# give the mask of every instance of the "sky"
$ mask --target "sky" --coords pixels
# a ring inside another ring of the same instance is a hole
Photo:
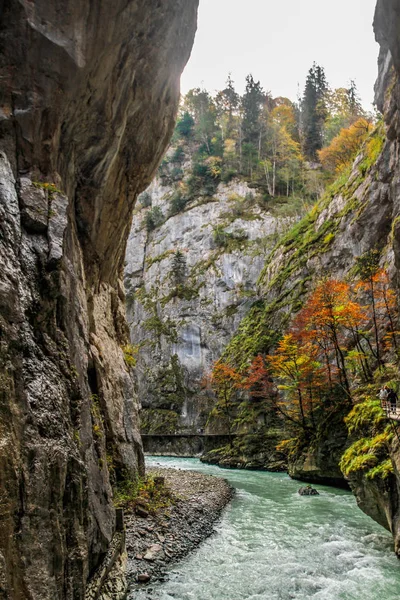
[[[194,87],[204,87],[211,93],[223,88],[229,72],[231,72],[238,92],[244,92],[246,74],[252,73],[255,79],[260,81],[265,91],[270,91],[274,97],[283,96],[295,100],[299,90],[303,90],[307,73],[314,61],[323,66],[330,86],[334,88],[347,86],[351,78],[355,80],[365,109],[370,109],[373,101],[373,88],[377,74],[377,60],[379,48],[374,39],[372,24],[376,0],[200,0],[198,29],[191,58],[182,76],[182,94]]]

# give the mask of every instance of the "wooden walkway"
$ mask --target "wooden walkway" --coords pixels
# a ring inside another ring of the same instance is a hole
[[[386,414],[388,419],[400,422],[400,407],[398,402],[395,406],[385,401],[382,401],[381,403],[382,407]]]

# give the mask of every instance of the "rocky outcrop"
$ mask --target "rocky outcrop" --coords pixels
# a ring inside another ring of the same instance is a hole
[[[136,515],[127,515],[127,546],[129,550],[128,572],[131,584],[128,600],[133,600],[137,595],[137,590],[145,583],[163,580],[168,576],[168,568],[186,556],[215,531],[215,524],[224,509],[234,495],[234,490],[227,480],[193,471],[151,467],[150,474],[165,480],[165,489],[172,502],[158,508],[145,518],[141,518]]]
[[[138,381],[138,393],[142,406],[142,432],[149,433],[197,432],[204,428],[213,400],[209,393],[202,391],[202,382],[234,334],[241,320],[255,301],[257,277],[279,235],[291,226],[297,217],[280,215],[258,202],[256,193],[243,178],[217,184],[213,195],[196,195],[177,213],[171,212],[171,201],[190,176],[193,148],[187,147],[179,178],[173,179],[175,143],[167,154],[168,164],[150,186],[143,198],[145,206],[135,214],[127,248],[125,275],[128,320],[130,324],[132,344],[137,345],[138,355],[136,370]],[[164,219],[154,230],[146,231],[146,219],[156,208]],[[182,255],[181,273],[176,274],[176,252]],[[224,429],[212,432],[226,433]]]
[[[195,30],[197,1],[117,0],[113,3],[10,0],[1,3],[0,64],[1,72],[0,133],[0,480],[2,516],[0,524],[0,598],[11,599],[82,599],[90,576],[106,552],[116,527],[110,477],[131,476],[144,469],[133,382],[121,348],[128,340],[121,278],[127,237],[136,196],[149,184],[171,135],[179,96],[179,76],[188,58]]]
[[[377,103],[384,116],[384,122],[373,134],[354,163],[350,173],[341,178],[304,220],[282,239],[280,244],[267,262],[261,275],[259,292],[262,299],[242,323],[224,355],[239,363],[260,350],[269,351],[276,342],[275,332],[284,331],[319,277],[328,276],[343,280],[354,268],[356,258],[371,250],[378,248],[394,288],[399,294],[400,250],[400,195],[399,191],[400,165],[398,154],[400,135],[400,14],[398,3],[393,0],[378,0],[374,25],[376,37],[381,46],[376,94]],[[361,509],[393,533],[396,553],[400,556],[399,451],[395,435],[390,453],[395,472],[386,479],[366,477],[362,471],[350,476],[349,482]],[[351,440],[346,442],[346,436],[336,420],[326,419],[323,433],[289,463],[289,471],[293,476],[307,481],[340,482],[338,459]]]

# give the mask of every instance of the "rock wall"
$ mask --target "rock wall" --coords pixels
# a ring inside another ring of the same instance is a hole
[[[377,247],[381,252],[381,260],[388,272],[393,286],[399,295],[400,251],[400,168],[399,153],[400,131],[400,8],[394,0],[378,0],[374,25],[377,40],[380,44],[379,73],[376,89],[377,106],[384,116],[383,123],[371,137],[354,163],[349,175],[343,176],[305,219],[282,239],[281,243],[268,260],[260,277],[259,295],[262,299],[242,322],[237,333],[226,350],[225,356],[239,364],[257,352],[272,350],[276,341],[275,333],[284,331],[319,277],[327,275],[344,280],[354,267],[356,258]],[[394,474],[385,480],[365,478],[362,471],[350,476],[349,482],[361,509],[393,533],[396,553],[400,556],[400,449],[398,440],[395,435],[390,454],[394,467]],[[337,465],[332,464],[332,449],[338,458],[351,440],[346,440],[343,424],[335,421],[323,423],[326,429],[325,438],[307,449],[288,466],[291,475],[304,480],[337,483],[340,475]]]
[[[201,390],[202,381],[229,342],[240,322],[256,299],[256,281],[264,263],[280,234],[293,224],[295,217],[279,216],[257,204],[256,193],[245,181],[238,179],[217,185],[214,195],[196,196],[178,214],[171,214],[171,199],[190,174],[192,148],[186,148],[186,155],[182,169],[183,175],[176,181],[158,176],[147,190],[145,199],[152,204],[135,213],[127,248],[125,272],[125,282],[127,293],[127,313],[130,326],[132,343],[138,346],[138,360],[136,368],[139,398],[142,405],[142,430],[146,433],[194,432],[204,428],[213,399]],[[146,215],[157,206],[164,215],[164,222],[150,232],[146,230]],[[173,271],[174,259],[178,250],[184,257],[184,271],[181,282],[177,283]],[[176,147],[172,146],[168,154],[172,156]],[[173,172],[175,165],[171,162],[168,169]]]
[[[143,469],[143,456],[137,421],[137,402],[132,379],[121,348],[128,340],[121,275],[131,216],[137,194],[149,184],[171,135],[179,97],[179,76],[189,56],[196,25],[197,0],[142,0],[103,2],[4,0],[0,3],[0,258],[0,506],[0,598],[18,600],[83,599],[87,580],[106,552],[116,527],[110,477],[132,476]]]

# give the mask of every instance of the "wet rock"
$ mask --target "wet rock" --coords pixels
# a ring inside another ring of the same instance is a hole
[[[123,288],[120,280],[129,225],[137,196],[149,183],[172,134],[179,98],[179,77],[190,53],[196,25],[197,0],[140,0],[83,3],[78,0],[39,0],[1,3],[0,20],[1,74],[0,157],[0,296],[1,357],[0,469],[4,507],[0,525],[0,596],[22,600],[53,600],[61,598],[84,598],[88,574],[94,572],[108,550],[115,532],[115,515],[105,446],[113,449],[113,468],[132,477],[144,468],[134,383],[121,349],[128,341]]]
[[[135,508],[135,514],[140,517],[143,518],[148,518],[149,514],[148,510],[146,510],[143,506],[139,505],[138,504]]]
[[[313,496],[320,495],[318,491],[314,488],[313,488],[309,485],[302,487],[298,490],[299,495],[304,496]]]
[[[151,578],[151,576],[146,572],[144,573],[142,573],[137,576],[137,581],[142,584],[144,584],[150,582]]]
[[[167,508],[161,509],[155,515],[150,513],[145,527],[139,527],[139,531],[146,535],[138,535],[138,526],[141,518],[134,514],[128,516],[126,520],[127,524],[126,537],[129,548],[128,559],[128,577],[130,581],[138,582],[138,577],[143,571],[143,563],[140,557],[146,560],[146,571],[151,577],[152,581],[160,581],[166,574],[167,565],[180,559],[197,547],[199,543],[213,532],[214,523],[232,496],[233,490],[225,480],[193,472],[170,469],[153,468],[148,470],[152,475],[165,477],[165,484],[169,492],[175,498],[173,504]],[[163,533],[168,526],[167,536]]]
[[[159,558],[159,554],[163,552],[163,547],[159,544],[155,544],[148,548],[143,558],[148,561],[153,561]]]

